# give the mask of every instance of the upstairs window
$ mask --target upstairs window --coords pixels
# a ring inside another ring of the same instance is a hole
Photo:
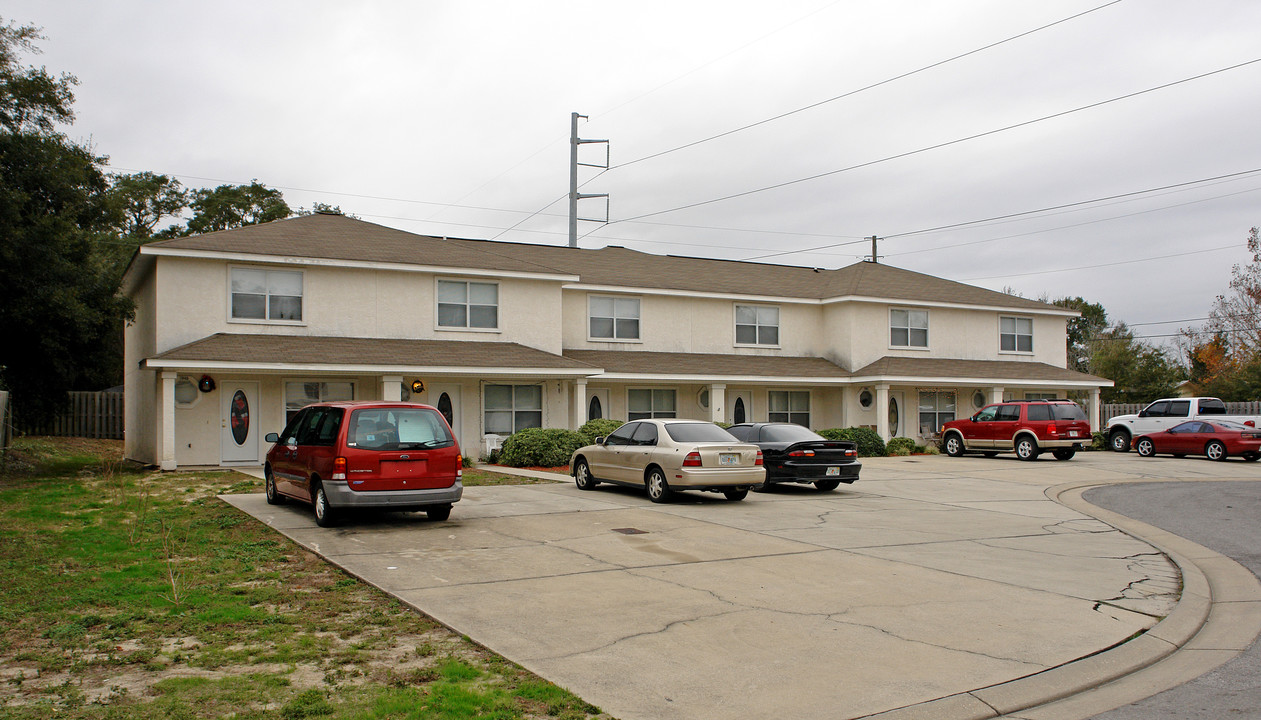
[[[890,309],[890,346],[895,347],[928,348],[928,312],[923,310]]]
[[[1033,327],[1031,318],[1007,317],[1000,317],[1000,351],[1007,352],[1031,353],[1033,350],[1032,343]]]
[[[771,306],[735,305],[735,311],[736,345],[760,345],[779,346],[779,308]]]
[[[297,271],[283,271],[252,268],[231,268],[231,319],[275,321],[302,321],[303,275]]]
[[[610,340],[640,340],[640,300],[636,298],[610,297],[589,297],[589,334],[591,339]]]
[[[438,303],[438,327],[447,328],[498,329],[498,284],[490,282],[439,280],[437,289]]]

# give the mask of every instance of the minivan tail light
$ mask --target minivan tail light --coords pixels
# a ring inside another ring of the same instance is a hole
[[[702,462],[700,454],[696,451],[691,451],[685,458],[682,464],[683,467],[702,467]]]
[[[347,474],[347,461],[345,457],[339,457],[334,457],[333,464],[332,480],[346,480]]]
[[[763,466],[764,464],[763,452],[759,449],[756,454],[755,466]]]

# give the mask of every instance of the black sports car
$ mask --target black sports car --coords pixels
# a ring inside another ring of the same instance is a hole
[[[765,485],[780,483],[812,483],[821,491],[833,491],[841,482],[849,484],[857,480],[862,465],[857,459],[856,443],[828,440],[801,425],[787,423],[744,423],[731,426],[727,431],[740,440],[758,445],[762,450],[766,472]]]

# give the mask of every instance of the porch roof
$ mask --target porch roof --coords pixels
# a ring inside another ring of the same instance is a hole
[[[603,373],[591,379],[599,380],[666,381],[708,383],[716,382],[737,383],[797,382],[815,384],[842,384],[849,381],[849,372],[824,358],[757,355],[566,349],[564,357],[603,369]]]
[[[429,374],[574,378],[599,374],[601,369],[580,361],[511,342],[274,335],[218,333],[145,359],[142,367],[158,370],[233,370],[245,372],[301,372],[387,374]]]
[[[854,382],[892,382],[970,384],[992,384],[1017,386],[1032,385],[1074,388],[1113,387],[1113,381],[1073,370],[1038,362],[999,360],[1001,361],[886,356],[850,374]]]

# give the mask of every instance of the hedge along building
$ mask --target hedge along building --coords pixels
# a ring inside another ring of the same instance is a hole
[[[926,437],[945,421],[992,400],[1083,393],[1097,409],[1100,388],[1112,382],[1066,369],[1066,322],[1075,311],[867,261],[836,270],[645,254],[614,246],[594,250],[421,236],[337,215],[316,214],[145,245],[139,249],[123,278],[122,291],[136,302],[136,319],[126,329],[126,456],[159,466],[258,464],[266,450],[260,439],[309,402],[336,399],[411,399],[435,405],[447,415],[467,455],[480,453],[485,435],[506,435],[526,427],[577,427],[590,418],[691,417],[724,421],[783,420],[814,427],[871,426],[883,436]]]

